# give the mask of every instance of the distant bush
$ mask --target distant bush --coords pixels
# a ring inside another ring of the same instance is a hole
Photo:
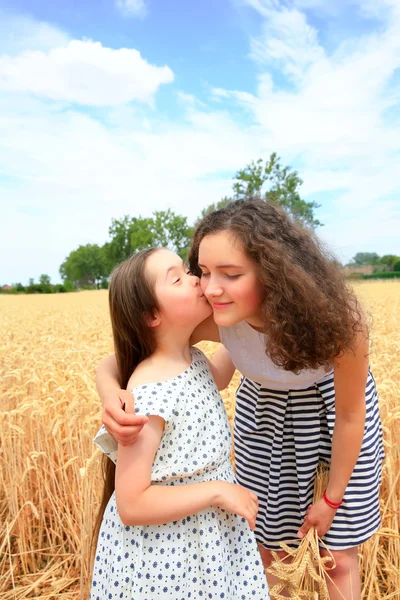
[[[72,281],[66,280],[63,284],[40,283],[31,283],[25,287],[20,283],[13,284],[10,289],[5,289],[0,287],[0,293],[5,294],[11,295],[22,294],[41,294],[64,293],[76,291],[76,289]]]
[[[362,279],[364,280],[375,279],[387,279],[400,278],[400,271],[386,272],[388,271],[383,271],[381,272],[375,272],[372,274],[368,275],[364,274]]]
[[[348,273],[345,276],[346,279],[355,280],[359,280],[363,279],[364,275],[363,273],[357,272],[350,273],[352,272]]]
[[[400,261],[399,261],[395,263],[394,262],[393,268],[394,272],[400,272]]]

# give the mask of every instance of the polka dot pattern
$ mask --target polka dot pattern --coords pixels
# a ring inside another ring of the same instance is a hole
[[[117,511],[114,493],[105,511],[97,545],[90,600],[148,600],[161,597],[173,600],[204,599],[250,599],[265,600],[269,597],[266,580],[253,533],[244,519],[216,508],[207,509],[178,521],[156,526],[123,526]],[[230,463],[231,433],[223,402],[211,374],[206,358],[200,350],[192,348],[192,363],[186,371],[171,380],[139,386],[134,389],[136,413],[146,415],[159,415],[165,419],[166,425],[152,469],[152,485],[182,485],[217,479],[232,482],[236,480]],[[103,427],[94,440],[112,460],[117,461],[117,452]]]

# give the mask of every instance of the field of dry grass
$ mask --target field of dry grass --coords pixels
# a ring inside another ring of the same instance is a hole
[[[0,597],[4,600],[20,600],[29,598],[74,600],[87,598],[88,570],[87,560],[90,536],[100,488],[98,453],[94,449],[92,438],[100,423],[101,410],[94,383],[95,369],[101,359],[112,351],[111,334],[107,310],[107,292],[99,291],[64,295],[0,297],[0,387]],[[371,365],[379,388],[386,449],[382,494],[382,526],[380,532],[364,546],[360,555],[366,600],[400,600],[400,548],[399,525],[400,487],[400,358],[400,282],[367,282],[356,287],[373,320]],[[234,391],[237,385],[237,376],[223,395],[230,418],[234,411]],[[204,344],[203,349],[211,355],[214,350],[214,344]]]

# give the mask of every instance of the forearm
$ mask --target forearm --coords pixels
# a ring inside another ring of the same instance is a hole
[[[211,360],[209,362],[212,374],[219,390],[225,389],[229,384],[235,371],[235,367],[227,349],[221,344]]]
[[[350,417],[337,417],[334,429],[332,441],[332,450],[329,480],[327,488],[327,497],[334,502],[340,502],[344,494],[358,458],[363,440],[365,421],[365,411],[360,411]]]
[[[211,481],[202,483],[173,486],[166,486],[152,485],[137,497],[131,498],[124,493],[123,498],[119,498],[117,492],[117,506],[120,517],[124,525],[159,525],[179,520],[212,506],[216,502],[218,495],[218,481]]]
[[[96,384],[98,392],[104,406],[105,400],[108,394],[118,392],[120,388],[118,369],[115,357],[115,354],[107,357],[101,362],[96,371]]]

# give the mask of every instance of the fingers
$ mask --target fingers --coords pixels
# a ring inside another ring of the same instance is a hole
[[[256,526],[256,520],[258,512],[259,505],[258,498],[253,492],[250,492],[250,502],[248,508],[249,515],[248,516],[247,520],[251,529],[254,531]]]
[[[312,524],[308,519],[307,514],[306,515],[303,524],[300,528],[297,534],[299,538],[303,538],[310,530],[313,525]]]
[[[130,427],[124,426],[122,427],[115,424],[112,428],[108,428],[106,424],[105,427],[110,434],[117,442],[123,446],[127,446],[135,443],[144,425]]]
[[[144,424],[148,422],[148,417],[136,415],[137,414],[127,414],[123,411],[121,406],[119,410],[112,413],[106,410],[103,413],[102,418],[102,422],[107,429],[111,429],[113,430],[117,427],[133,427],[138,426],[142,427]]]
[[[127,404],[125,400],[125,411],[123,408],[124,404],[118,407],[113,407],[111,411],[109,407],[106,407],[103,413],[102,421],[106,428],[113,428],[113,423],[123,426],[142,426],[148,422],[148,417],[144,416],[140,416],[135,414],[133,408],[133,412],[126,412]],[[128,411],[131,409],[128,401]]]
[[[126,414],[131,414],[135,415],[135,410],[134,406],[135,402],[134,396],[131,394],[128,396],[126,396],[126,399],[122,407],[124,410]]]
[[[254,531],[255,529],[256,521],[255,517],[248,514],[245,518],[247,521],[251,529],[252,530]]]

